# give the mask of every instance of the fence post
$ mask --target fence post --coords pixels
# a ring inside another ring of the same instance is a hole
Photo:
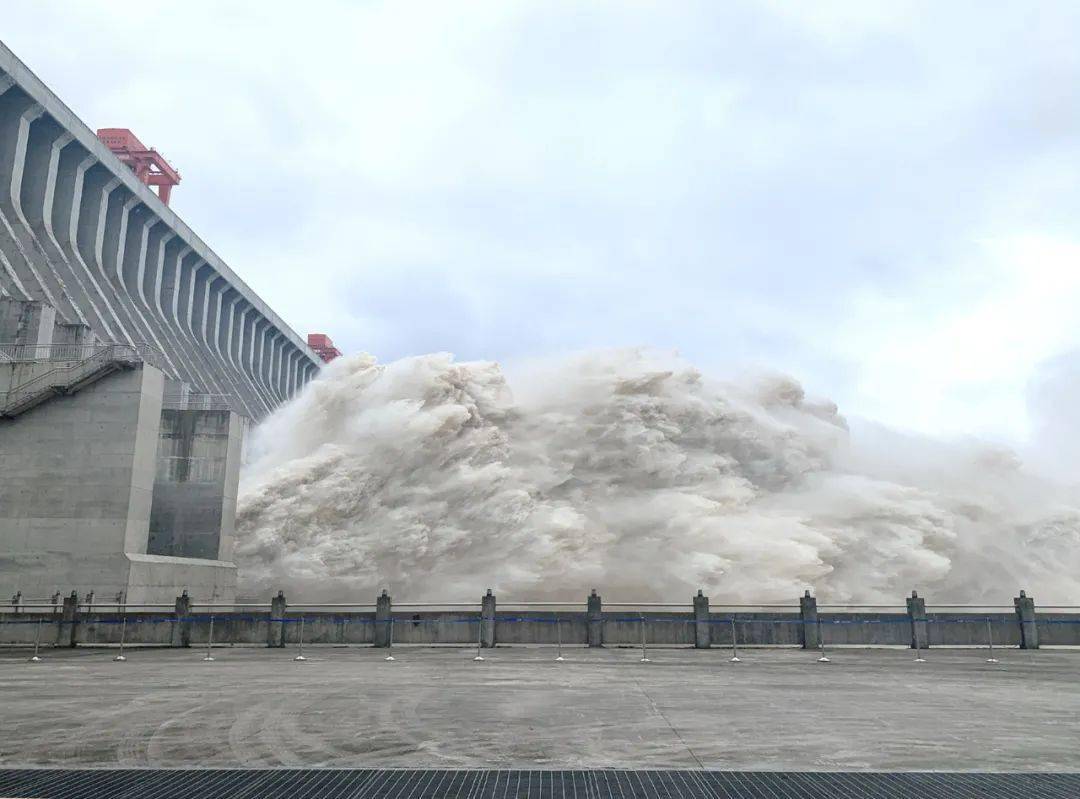
[[[305,661],[307,658],[303,655],[304,632],[305,619],[302,614],[300,618],[299,639],[299,650],[298,655],[294,657],[294,661]]]
[[[383,589],[376,602],[376,622],[373,637],[373,646],[381,648],[386,648],[390,646],[390,621],[392,617],[392,600],[386,589]]]
[[[39,617],[35,629],[34,649],[33,654],[29,660],[31,662],[40,662],[41,658],[39,655],[41,628],[41,620]]]
[[[74,648],[77,644],[77,630],[80,616],[79,609],[79,598],[77,592],[73,590],[69,596],[64,598],[62,607],[61,620],[57,633],[57,646],[62,647]]]
[[[698,594],[692,599],[695,625],[695,649],[711,648],[711,632],[709,602],[709,598],[703,595],[703,591],[699,589]]]
[[[906,599],[907,612],[909,617],[912,637],[910,648],[919,650],[930,648],[928,637],[928,628],[925,604],[925,599],[918,596],[917,591],[913,590],[911,597]]]
[[[482,598],[481,609],[481,625],[482,629],[481,644],[483,648],[494,648],[495,644],[496,598],[490,587]]]
[[[594,587],[587,600],[587,643],[590,648],[603,647],[602,599]]]
[[[1019,597],[1014,598],[1014,605],[1020,626],[1021,636],[1020,649],[1039,649],[1038,631],[1036,621],[1034,598],[1028,597],[1025,590],[1021,590]]]
[[[820,649],[820,627],[816,599],[807,588],[803,596],[799,601],[801,625],[801,633],[802,649]]]
[[[267,648],[283,648],[285,644],[285,616],[287,608],[287,601],[283,591],[279,590],[276,596],[272,598],[270,616],[268,623],[267,638]]]
[[[172,628],[171,646],[186,648],[190,647],[191,639],[191,630],[190,611],[191,605],[190,598],[186,589],[184,589],[181,596],[176,598],[174,611],[175,615]]]

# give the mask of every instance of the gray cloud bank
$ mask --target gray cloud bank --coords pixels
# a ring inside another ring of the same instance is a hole
[[[930,346],[921,358],[906,358],[895,347],[933,326],[948,345],[953,320],[993,293],[1001,279],[989,241],[1030,235],[1073,240],[1080,207],[1079,5],[1063,1],[1027,5],[966,2],[734,3],[516,2],[471,3],[313,2],[301,12],[288,3],[147,2],[133,16],[122,6],[52,2],[8,4],[1,36],[93,125],[128,125],[172,157],[185,175],[174,206],[292,325],[331,333],[347,351],[375,352],[384,360],[446,349],[465,359],[513,359],[595,347],[650,345],[676,349],[709,371],[756,362],[796,375],[854,412],[921,430],[971,430],[1016,440],[1027,434],[1022,397],[1035,362],[1080,346],[1080,333],[1064,325],[1021,359],[967,376],[968,349]],[[1032,335],[1030,325],[1070,311],[1032,307],[1023,319],[1006,320],[1004,348]],[[171,33],[145,46],[146,20]],[[1021,275],[1027,264],[1009,261],[1001,269]]]

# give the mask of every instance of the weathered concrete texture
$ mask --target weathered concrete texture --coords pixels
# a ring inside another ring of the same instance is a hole
[[[56,311],[50,306],[41,302],[17,300],[11,297],[0,296],[0,342],[36,341],[47,340],[52,336],[55,325]]]
[[[204,601],[221,602],[231,602],[235,599],[237,567],[232,561],[142,554],[128,554],[129,571],[127,597],[129,603],[155,603],[176,595],[185,590],[192,596]]]
[[[740,611],[729,618],[707,616],[695,597],[695,613],[619,611],[609,614],[594,609],[584,612],[564,609],[498,611],[492,595],[483,596],[483,625],[479,611],[393,608],[391,596],[379,595],[374,612],[361,606],[352,609],[289,605],[281,592],[268,604],[246,604],[235,608],[224,603],[219,587],[229,583],[230,574],[214,576],[211,569],[232,564],[148,555],[129,555],[134,575],[136,562],[155,565],[162,573],[148,577],[145,592],[138,601],[162,601],[161,587],[182,579],[188,594],[184,599],[187,630],[195,640],[206,641],[212,616],[218,630],[217,641],[259,642],[274,646],[297,640],[302,621],[306,641],[323,644],[371,643],[385,649],[392,640],[399,644],[459,645],[481,642],[482,648],[502,644],[593,644],[589,632],[598,628],[604,646],[702,646],[698,635],[705,626],[711,647],[798,646],[809,648],[844,646],[907,646],[913,619],[897,614],[830,613],[812,621],[785,614]],[[932,645],[921,644],[919,649],[954,647],[1027,646],[1018,615],[975,611],[927,614],[925,622]],[[128,643],[141,643],[150,623],[169,622],[155,609],[103,607],[99,596],[96,623],[117,632],[111,639],[84,636],[85,596],[71,620],[71,640],[77,644],[118,641],[119,626],[125,618],[136,625],[128,631]],[[1080,647],[1080,613],[1035,614],[1033,624],[1046,644]],[[0,615],[0,643],[25,643],[26,621],[56,622],[50,610],[32,606]],[[813,633],[814,646],[800,645],[799,638]],[[150,619],[137,618],[146,610]],[[224,639],[221,630],[231,631]]]
[[[242,427],[233,414],[225,414],[229,422],[222,467],[224,479],[216,490],[219,514],[228,526],[219,546],[206,561],[147,555],[147,542],[156,477],[164,379],[160,370],[145,364],[142,368],[115,372],[70,395],[55,397],[12,419],[0,419],[0,596],[10,596],[20,590],[24,597],[42,599],[58,591],[94,592],[100,601],[123,591],[129,603],[170,600],[186,588],[195,596],[231,602],[235,595],[235,565],[218,557],[219,549],[230,556]],[[0,376],[9,371],[56,367],[52,364],[0,364]]]
[[[228,411],[166,410],[162,413],[147,550],[149,554],[217,560],[227,560],[231,555],[244,425],[239,416]]]
[[[0,561],[0,595],[20,590],[27,596],[45,597],[57,590],[113,592],[127,588],[127,552],[144,553],[150,512],[163,386],[163,374],[150,366],[140,369],[117,372],[70,396],[59,396],[13,419],[0,420]]]
[[[749,650],[736,665],[718,650],[653,650],[646,665],[633,649],[570,649],[565,663],[555,663],[552,648],[497,648],[486,652],[484,663],[473,662],[474,649],[397,648],[391,664],[378,649],[307,648],[308,662],[293,662],[294,650],[216,648],[216,662],[204,663],[198,650],[131,650],[127,663],[113,663],[111,651],[46,651],[44,663],[26,663],[25,652],[0,653],[6,734],[0,745],[0,763],[7,765],[301,766],[570,767],[701,767],[724,769],[808,769],[1059,771],[1080,769],[1080,692],[1074,689],[1080,653],[1050,650],[1001,652],[1001,664],[987,664],[981,651],[935,651],[918,664],[909,649],[832,652],[833,663],[818,664],[815,653],[798,650]]]

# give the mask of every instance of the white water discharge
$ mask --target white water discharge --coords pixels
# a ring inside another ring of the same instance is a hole
[[[494,362],[457,363],[445,353],[380,364],[366,355],[338,359],[295,400],[258,428],[242,481],[236,547],[242,594],[261,597],[281,587],[293,600],[367,599],[384,586],[401,599],[470,601],[489,586],[508,599],[580,599],[594,586],[608,599],[686,601],[700,587],[716,601],[792,601],[810,586],[823,600],[897,603],[915,587],[934,602],[1007,602],[1023,587],[1043,602],[1080,598],[1080,502],[1073,492],[1027,474],[1013,453],[978,443],[948,444],[904,436],[865,423],[850,428],[832,403],[809,400],[795,381],[777,377],[734,384],[713,381],[674,356],[643,350],[617,350],[586,354],[531,368],[511,385]]]

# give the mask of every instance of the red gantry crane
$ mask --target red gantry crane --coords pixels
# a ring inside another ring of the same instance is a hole
[[[164,204],[168,206],[172,187],[178,184],[181,179],[179,172],[171,166],[159,152],[142,144],[130,129],[120,128],[104,128],[97,130],[97,137],[124,163],[135,172],[140,181],[149,186],[156,186],[158,195]]]
[[[325,362],[329,362],[342,355],[341,351],[335,347],[331,339],[327,335],[319,333],[309,333],[307,337],[308,346],[316,352]]]

